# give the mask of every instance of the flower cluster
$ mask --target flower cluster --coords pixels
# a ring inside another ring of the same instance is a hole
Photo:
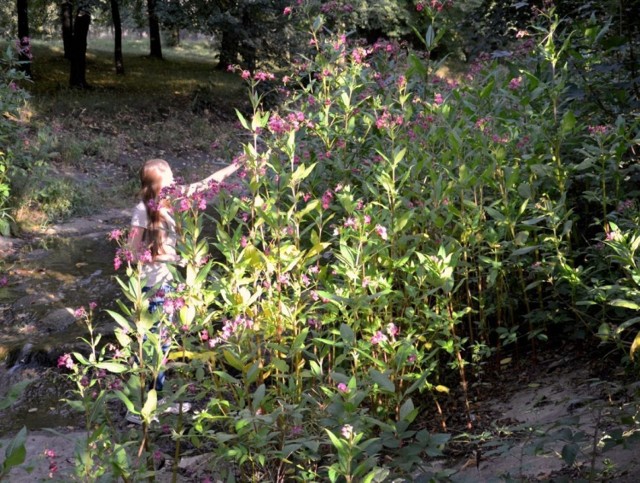
[[[208,340],[208,345],[212,348],[221,343],[226,342],[231,338],[244,330],[251,330],[254,326],[254,321],[241,315],[232,320],[228,319],[224,321],[222,329],[219,336],[214,338],[210,338],[207,331],[203,331],[201,334],[201,340]]]
[[[75,363],[70,353],[65,353],[58,358],[57,365],[58,368],[66,368],[70,370],[71,370],[75,367]]]
[[[56,461],[57,454],[54,450],[50,449],[45,449],[44,456],[48,459],[49,465],[49,479],[53,479],[55,474],[58,472],[58,465]]]
[[[604,135],[608,133],[610,129],[609,126],[603,125],[598,125],[594,126],[590,125],[589,127],[588,125],[588,131],[590,135]]]

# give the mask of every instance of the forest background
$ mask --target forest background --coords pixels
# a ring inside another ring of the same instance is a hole
[[[116,251],[124,302],[109,310],[117,329],[107,345],[93,326],[94,310],[77,312],[89,328],[85,349],[59,355],[62,368],[77,385],[68,403],[85,414],[88,433],[77,467],[79,477],[121,476],[127,482],[156,472],[155,452],[213,454],[211,464],[240,479],[380,481],[414,474],[425,459],[445,452],[453,426],[470,431],[474,427],[471,404],[497,369],[516,361],[535,361],[542,351],[572,343],[623,366],[633,381],[637,376],[638,249],[638,13],[639,1],[572,2],[408,1],[345,2],[185,1],[43,3],[20,1],[3,5],[2,27],[10,38],[2,63],[0,139],[0,227],[4,236],[25,235],[34,219],[44,223],[97,207],[71,180],[50,175],[53,168],[82,165],[91,156],[107,164],[123,157],[123,138],[177,157],[194,150],[204,158],[215,144],[218,157],[242,163],[241,182],[212,187],[213,209],[203,210],[202,199],[177,199],[185,266],[175,271],[181,286],[162,313],[150,318],[139,274],[123,246]],[[170,69],[162,46],[193,46],[196,35],[202,58],[214,57],[219,71],[198,82],[168,81],[176,98],[160,105],[149,93]],[[181,413],[171,428],[170,450],[152,423],[161,410],[156,393],[144,384],[167,366],[174,376],[173,400],[195,399],[200,406],[195,420],[186,425]],[[92,63],[88,42],[90,29],[113,33],[113,65]],[[127,91],[157,130],[132,120],[134,110],[108,110],[114,90],[120,96]],[[122,34],[144,32],[150,49],[145,61],[123,55]],[[144,418],[142,428],[120,437],[115,415],[124,407]],[[161,317],[173,340],[172,356],[165,361],[152,325]],[[134,169],[111,191],[112,199],[134,191]],[[3,464],[6,472],[21,461],[20,434]],[[177,105],[188,105],[196,117],[187,136]],[[52,49],[59,57],[40,67],[37,52]],[[567,444],[562,455],[571,467],[577,459],[576,445]],[[243,101],[238,79],[249,89]],[[74,136],[62,137],[74,120]]]

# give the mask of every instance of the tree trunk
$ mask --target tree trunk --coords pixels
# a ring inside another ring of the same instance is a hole
[[[73,13],[73,4],[69,1],[64,1],[61,5],[61,14],[62,36],[64,51],[64,58],[71,60],[72,56],[73,42],[73,23],[72,19]]]
[[[91,17],[89,12],[85,10],[78,10],[73,27],[73,33],[72,54],[70,72],[70,87],[85,88],[89,87],[86,81],[86,61],[87,39]]]
[[[147,0],[148,19],[149,23],[150,47],[150,57],[162,59],[162,52],[161,43],[159,22],[156,11],[156,0]]]
[[[110,0],[111,5],[112,19],[114,27],[114,53],[116,74],[120,75],[124,75],[124,69],[122,47],[122,27],[118,0]]]
[[[31,77],[31,65],[32,55],[30,41],[28,15],[28,0],[17,0],[18,33],[19,55],[19,67],[27,76]]]
[[[223,30],[219,32],[221,39],[220,43],[219,60],[217,69],[224,70],[230,65],[236,65],[238,62],[238,55],[236,42],[234,42],[234,37],[230,32]]]

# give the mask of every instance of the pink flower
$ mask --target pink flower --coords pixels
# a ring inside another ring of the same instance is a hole
[[[345,424],[341,429],[341,435],[346,439],[351,439],[353,435],[353,428],[350,424]]]
[[[251,75],[250,71],[247,70],[243,70],[241,74],[242,79],[248,79],[252,76]]]
[[[349,390],[348,386],[344,383],[339,383],[337,386],[338,390],[342,393],[348,393],[349,391]]]
[[[113,261],[114,266],[114,270],[118,271],[122,264],[122,260],[118,257],[115,257]]]
[[[80,318],[85,316],[87,315],[86,311],[84,307],[79,307],[81,308],[77,308],[74,312],[74,316],[77,318]]]
[[[259,81],[263,81],[272,80],[276,77],[273,74],[262,71],[261,71],[254,73],[254,79]]]
[[[153,257],[150,250],[148,250],[148,249],[144,251],[139,258],[139,262],[140,261],[144,263],[150,263],[153,261]]]
[[[440,105],[445,101],[440,93],[436,93],[434,96],[434,102],[436,105]]]
[[[375,228],[376,233],[384,240],[388,240],[388,236],[386,228],[383,226],[378,224]]]
[[[8,279],[6,275],[3,275],[0,279],[0,287],[3,287],[7,285],[8,283]]]
[[[509,83],[508,88],[511,90],[516,90],[519,88],[520,88],[522,82],[522,78],[520,75],[519,77],[511,79]]]
[[[170,315],[174,313],[176,309],[174,302],[174,300],[169,298],[166,298],[163,303],[163,310],[166,314]]]
[[[289,127],[285,121],[277,114],[273,114],[270,118],[268,124],[270,131],[277,135],[285,133],[289,131]]]
[[[323,194],[322,199],[322,206],[324,210],[328,209],[332,200],[334,196],[332,192],[328,190]]]
[[[588,130],[589,134],[593,135],[600,134],[605,134],[609,131],[609,127],[604,125],[600,125],[596,126],[588,126]]]
[[[292,8],[289,6],[288,6],[284,8],[283,14],[286,15],[291,15],[292,11]]]
[[[424,6],[422,2],[419,2],[416,6],[416,11],[421,12],[424,8]]]
[[[380,331],[377,331],[371,339],[371,344],[373,345],[377,345],[383,342],[387,341],[387,336]]]
[[[64,367],[68,369],[73,369],[75,366],[73,359],[70,354],[66,353],[59,357],[57,363],[57,367],[60,368]]]
[[[617,241],[622,239],[623,238],[620,232],[614,230],[612,231],[607,232],[606,237],[606,241]]]
[[[90,310],[94,310],[96,309],[98,305],[97,302],[93,301],[89,303],[89,306]]]
[[[617,207],[616,211],[620,213],[621,213],[630,209],[634,207],[634,202],[632,199],[628,199],[620,202]]]
[[[395,337],[399,332],[399,330],[397,326],[393,323],[389,323],[387,326],[387,332],[391,337]]]
[[[180,201],[179,211],[181,212],[185,212],[189,210],[191,208],[191,204],[189,199],[185,198],[182,198]]]
[[[57,471],[58,471],[58,467],[56,461],[55,463],[55,459],[57,456],[54,450],[49,449],[45,449],[44,454],[45,457],[48,458],[49,462],[49,478],[52,479]]]
[[[350,217],[346,219],[343,225],[346,228],[353,228],[353,229],[357,228],[357,223],[355,219],[356,218]]]
[[[119,229],[115,229],[111,231],[108,236],[109,240],[113,240],[118,241],[122,236],[123,232]]]

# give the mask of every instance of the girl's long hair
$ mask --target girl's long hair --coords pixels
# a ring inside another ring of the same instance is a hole
[[[153,257],[163,253],[162,247],[164,242],[165,232],[163,228],[163,218],[160,210],[162,183],[163,173],[170,169],[169,165],[165,160],[159,159],[152,159],[145,162],[140,171],[140,176],[141,188],[139,192],[139,196],[145,206],[148,218],[148,223],[143,238],[143,245],[150,250]]]

